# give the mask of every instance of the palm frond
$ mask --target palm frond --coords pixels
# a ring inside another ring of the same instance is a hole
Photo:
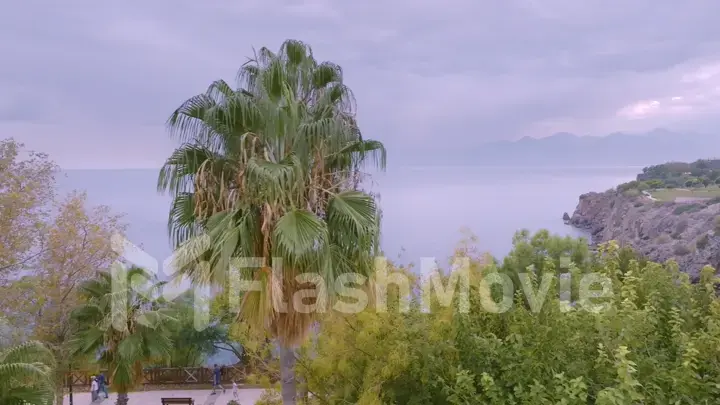
[[[375,227],[376,221],[377,209],[375,200],[371,195],[356,191],[347,191],[336,194],[332,197],[328,206],[328,220],[330,229],[340,229],[358,236],[370,232]]]
[[[5,349],[0,354],[0,404],[50,405],[54,399],[54,370],[56,363],[52,352],[41,343],[36,341],[30,341],[19,345]]]
[[[7,363],[21,363],[31,361],[40,361],[50,367],[55,367],[55,358],[52,352],[42,343],[38,341],[29,341],[19,345],[11,347],[0,352],[0,361]]]
[[[278,220],[273,231],[274,242],[277,250],[282,256],[284,260],[287,260],[294,264],[303,260],[311,253],[320,251],[326,247],[328,236],[327,224],[313,213],[305,210],[295,209],[289,211]]]

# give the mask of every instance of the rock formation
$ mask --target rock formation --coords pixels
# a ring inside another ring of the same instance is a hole
[[[615,240],[624,245],[629,245],[652,261],[663,262],[673,258],[681,268],[695,280],[701,268],[707,264],[720,269],[720,202],[716,200],[683,203],[654,201],[644,195],[631,195],[613,190],[602,193],[591,192],[580,196],[579,202],[570,220],[571,225],[589,231],[594,243],[598,243]]]

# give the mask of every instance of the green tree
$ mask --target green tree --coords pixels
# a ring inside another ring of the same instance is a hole
[[[473,403],[509,405],[562,404],[570,405],[716,403],[720,373],[720,300],[715,293],[718,280],[712,267],[705,266],[695,284],[672,262],[660,264],[634,258],[613,242],[602,245],[582,263],[571,263],[569,271],[573,278],[582,276],[581,270],[604,278],[612,293],[602,298],[584,299],[579,294],[581,283],[571,283],[572,299],[563,298],[561,282],[552,253],[560,241],[542,232],[535,235],[520,236],[505,271],[497,263],[470,256],[470,287],[467,311],[459,311],[459,298],[448,305],[434,302],[429,311],[422,311],[418,300],[412,299],[409,311],[380,312],[369,309],[357,314],[330,314],[323,321],[318,338],[309,344],[299,363],[309,389],[322,404],[355,403],[365,405],[391,403],[437,405]],[[525,276],[534,297],[543,297],[539,306],[527,305],[529,290],[523,289],[492,295],[493,300],[508,299],[513,303],[507,310],[494,312],[487,301],[487,285],[481,281],[497,272],[514,270],[516,263],[537,263],[542,261],[544,267],[526,270]],[[590,289],[599,290],[597,283]]]
[[[81,301],[76,289],[84,281],[92,278],[98,268],[105,268],[118,256],[111,248],[111,235],[125,231],[120,216],[113,214],[107,206],[90,206],[84,193],[74,192],[62,196],[55,193],[56,186],[55,177],[59,170],[47,156],[29,151],[19,144],[11,139],[0,141],[0,313],[4,315],[15,342],[38,340],[54,353],[57,364],[56,371],[57,405],[63,404],[63,382],[72,361],[68,355],[67,344],[71,336],[69,314]]]
[[[233,257],[261,257],[258,268],[243,269],[243,278],[260,281],[263,291],[244,294],[239,310],[241,320],[269,332],[279,343],[284,404],[295,404],[296,390],[294,371],[296,347],[308,334],[314,315],[296,310],[293,297],[313,289],[313,283],[295,278],[302,273],[318,274],[325,280],[334,280],[336,275],[348,272],[369,274],[379,235],[379,211],[373,196],[359,190],[366,165],[384,170],[385,150],[381,143],[363,138],[356,122],[352,92],[344,83],[341,68],[333,63],[316,61],[309,46],[298,41],[287,40],[276,54],[265,47],[239,70],[239,89],[233,90],[225,81],[217,81],[203,94],[191,98],[173,113],[169,120],[170,130],[184,143],[167,161],[160,174],[159,188],[170,192],[175,197],[168,228],[176,246],[203,233],[204,238],[186,249],[187,263],[183,268],[195,283],[228,286],[227,269]],[[278,311],[273,308],[273,290],[289,304],[286,310]],[[273,265],[282,267],[282,280],[272,273]]]
[[[195,314],[194,299],[191,293],[175,299],[172,304],[173,312],[178,320],[171,325],[173,346],[169,357],[158,359],[158,364],[168,367],[193,367],[203,365],[208,358],[222,351],[232,354],[240,360],[243,356],[243,349],[231,340],[229,330],[230,326],[226,320],[212,314],[206,327],[198,329],[195,324]]]
[[[75,323],[76,333],[72,341],[73,355],[96,357],[99,364],[107,369],[109,381],[118,393],[117,404],[124,405],[128,404],[128,393],[139,381],[142,374],[143,364],[155,359],[168,357],[172,349],[171,326],[175,319],[161,298],[157,298],[163,284],[158,282],[142,269],[133,267],[128,269],[118,263],[108,272],[99,272],[96,278],[82,284],[80,291],[87,302],[74,310],[72,316]]]
[[[0,405],[49,405],[53,403],[55,395],[54,370],[55,360],[51,351],[38,341],[29,341],[19,345],[0,350]]]
[[[652,189],[656,189],[664,187],[664,182],[661,180],[657,179],[653,179],[648,181],[647,182],[648,187]]]

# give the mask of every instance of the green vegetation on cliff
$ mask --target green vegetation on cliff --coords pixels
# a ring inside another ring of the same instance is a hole
[[[636,180],[621,184],[616,189],[628,196],[640,196],[642,192],[653,192],[647,194],[660,201],[681,201],[685,199],[708,199],[720,197],[720,159],[712,160],[698,160],[692,163],[672,162],[646,167],[637,175]]]
[[[646,183],[649,188],[653,188],[704,187],[720,184],[720,159],[712,160],[698,160],[692,163],[672,162],[646,167],[644,168],[642,173],[637,176],[637,181]]]

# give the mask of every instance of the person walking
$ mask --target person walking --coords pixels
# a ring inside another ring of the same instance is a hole
[[[232,383],[233,397],[236,399],[238,399],[239,396],[238,387],[237,383],[234,380]]]
[[[97,394],[99,398],[100,392],[104,393],[106,399],[110,397],[109,396],[107,389],[107,382],[103,373],[102,372],[97,376],[98,390]]]
[[[221,371],[220,367],[216,364],[214,365],[213,374],[213,388],[212,395],[216,394],[216,388],[218,388],[222,389],[223,394],[224,394],[226,390],[225,389],[220,383],[221,377]]]
[[[96,376],[91,376],[91,396],[92,402],[96,402],[98,398],[98,383],[95,377]]]

